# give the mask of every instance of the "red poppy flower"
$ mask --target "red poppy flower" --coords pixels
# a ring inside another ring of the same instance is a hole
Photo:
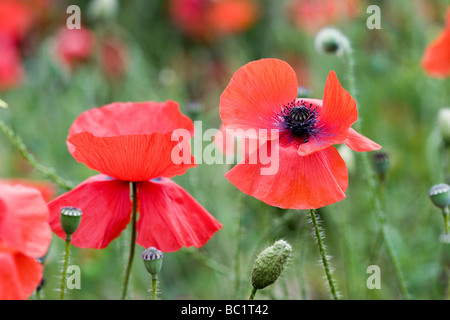
[[[24,37],[31,27],[34,19],[34,15],[32,10],[29,5],[22,1],[12,0],[2,0],[0,3],[0,34],[8,37],[16,43],[20,41]]]
[[[51,238],[51,231],[48,222],[48,208],[40,192],[36,189],[20,185],[16,185],[0,184],[0,300],[22,300],[28,298],[39,284],[42,278],[42,265],[35,259],[45,255],[50,244]]]
[[[303,209],[319,208],[341,200],[345,197],[348,181],[346,165],[333,145],[344,143],[356,151],[369,151],[379,149],[379,145],[358,133],[351,127],[358,117],[356,103],[349,93],[341,87],[335,73],[331,71],[326,82],[323,101],[315,99],[297,99],[297,78],[295,72],[286,62],[275,59],[263,59],[246,64],[236,72],[220,98],[220,115],[226,128],[261,134],[256,135],[261,139],[267,140],[254,154],[250,155],[225,175],[241,191],[271,205],[284,208]],[[277,161],[278,169],[270,174],[261,174],[261,169],[268,166],[270,158]],[[271,152],[261,152],[269,149]]]
[[[22,185],[32,187],[40,191],[45,201],[47,202],[53,199],[56,193],[55,186],[52,184],[46,181],[34,180],[22,178],[8,178],[10,179],[6,179],[0,180],[0,183],[8,184],[13,185]]]
[[[78,29],[69,29],[64,26],[59,31],[56,36],[56,51],[57,57],[62,64],[72,68],[88,60],[93,55],[94,41],[94,36],[90,30],[85,27]]]
[[[288,7],[288,14],[294,21],[297,26],[308,33],[315,33],[322,28],[335,23],[341,20],[348,19],[356,16],[360,11],[360,4],[359,0],[293,0]]]
[[[198,40],[205,41],[209,41],[218,36],[240,33],[245,31],[253,25],[256,20],[258,13],[257,7],[253,1],[247,0],[219,0],[215,1],[209,0],[171,0],[169,6],[169,12],[175,25],[187,35]]]
[[[124,43],[117,39],[108,38],[101,42],[101,67],[103,72],[108,78],[115,79],[122,77],[125,74],[127,66],[127,49]]]
[[[25,75],[25,71],[22,64],[20,53],[16,46],[11,42],[11,39],[0,36],[0,50],[2,57],[0,60],[0,90],[8,90],[18,86],[22,83]]]
[[[221,226],[204,208],[181,187],[168,178],[185,173],[188,168],[195,166],[195,160],[188,150],[182,150],[178,141],[173,141],[177,129],[188,130],[193,136],[194,128],[192,121],[180,113],[178,104],[172,101],[161,103],[154,102],[134,103],[114,103],[82,113],[71,126],[67,141],[69,150],[75,159],[102,173],[91,177],[69,192],[58,197],[49,203],[50,213],[50,224],[56,235],[65,238],[59,220],[59,211],[61,207],[68,206],[77,207],[83,211],[83,217],[79,227],[72,237],[72,244],[79,247],[104,248],[125,229],[130,220],[132,205],[130,198],[130,182],[137,182],[140,215],[137,225],[137,243],[145,248],[154,247],[166,252],[179,250],[182,246],[194,246],[199,247],[205,244]],[[175,164],[171,157],[172,151],[189,152],[191,162]]]
[[[446,17],[446,26],[444,30],[439,34],[437,38],[430,43],[425,50],[422,60],[422,65],[426,73],[431,76],[436,77],[446,77],[450,75],[450,9],[448,9]]]

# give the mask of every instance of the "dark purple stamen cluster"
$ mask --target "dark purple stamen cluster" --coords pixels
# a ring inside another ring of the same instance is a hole
[[[293,136],[300,138],[304,138],[303,144],[309,141],[309,137],[314,133],[316,124],[319,120],[317,119],[318,115],[317,106],[314,106],[312,103],[308,104],[301,100],[299,101],[293,101],[283,107],[280,116],[286,129],[290,131]]]

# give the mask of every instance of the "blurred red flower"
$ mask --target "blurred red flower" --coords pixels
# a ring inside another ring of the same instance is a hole
[[[301,29],[309,33],[315,33],[324,27],[345,19],[349,19],[357,16],[360,12],[360,0],[292,0],[288,7],[288,14],[297,26]]]
[[[423,55],[421,63],[423,68],[428,75],[434,77],[446,77],[450,75],[450,9],[448,9],[446,16],[446,26],[442,32],[427,46]]]
[[[74,68],[80,64],[86,62],[92,56],[94,49],[94,35],[88,28],[84,27],[80,29],[69,29],[65,26],[60,28],[56,36],[56,54],[60,63],[70,68]]]
[[[222,225],[181,187],[168,178],[178,175],[184,174],[188,168],[195,166],[195,160],[188,149],[191,162],[176,164],[171,160],[172,150],[181,150],[178,141],[171,141],[175,130],[182,129],[189,131],[193,135],[194,127],[191,120],[180,113],[178,104],[172,101],[161,103],[154,102],[134,103],[114,103],[82,113],[71,126],[67,140],[69,151],[76,160],[101,173],[88,179],[71,191],[60,196],[49,203],[50,213],[50,224],[54,232],[60,237],[64,237],[59,220],[60,207],[69,206],[77,207],[84,212],[79,228],[72,238],[72,244],[79,247],[104,248],[125,229],[130,220],[132,205],[130,198],[130,182],[137,182],[140,215],[137,225],[138,236],[137,243],[145,248],[154,247],[166,252],[175,251],[184,246],[203,246]]]
[[[34,188],[21,185],[0,184],[0,300],[24,300],[30,296],[41,281],[43,273],[43,266],[35,259],[45,255],[50,244],[52,235],[48,222],[48,208],[40,192]]]
[[[46,181],[36,180],[21,178],[10,178],[8,179],[4,179],[0,180],[0,183],[4,184],[15,185],[22,185],[32,187],[40,191],[45,201],[47,202],[51,200],[55,197],[56,193],[56,189],[54,185],[51,183]]]
[[[250,0],[171,0],[169,4],[169,10],[173,23],[189,36],[198,40],[209,41],[221,36],[232,34],[237,34],[246,31],[256,22],[258,14],[258,8],[254,2]]]
[[[227,179],[243,192],[273,206],[296,209],[309,209],[322,207],[344,199],[348,183],[348,176],[346,165],[333,145],[344,143],[356,151],[369,151],[381,148],[378,144],[361,135],[351,128],[358,116],[356,103],[347,91],[341,87],[335,73],[331,71],[326,82],[323,101],[315,99],[297,99],[298,84],[295,72],[286,62],[276,59],[263,59],[249,63],[238,70],[233,76],[220,98],[220,116],[225,127],[234,130],[257,132],[257,137],[266,140],[265,150],[275,150],[269,155],[278,161],[278,169],[271,174],[261,175],[261,168],[267,165],[267,156],[260,154],[261,146],[257,151],[238,164],[226,174]],[[277,133],[267,132],[271,129]],[[258,159],[252,163],[251,159]]]
[[[101,67],[103,72],[108,78],[115,79],[122,77],[126,73],[128,59],[127,54],[127,48],[124,43],[116,39],[108,38],[102,41],[101,46]]]
[[[0,0],[0,35],[9,37],[15,44],[22,40],[25,35],[27,34],[31,27],[34,19],[34,15],[32,10],[30,6],[24,1],[12,0]]]
[[[0,36],[0,51],[2,56],[0,60],[0,91],[7,90],[11,89],[18,86],[22,84],[25,76],[25,71],[22,64],[20,52],[15,44],[13,44],[10,38]]]

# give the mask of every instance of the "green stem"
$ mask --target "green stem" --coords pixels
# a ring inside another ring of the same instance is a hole
[[[156,296],[157,284],[157,277],[155,276],[156,277],[152,277],[152,300],[156,300]]]
[[[449,209],[450,208],[446,207],[442,210],[444,222],[444,235],[445,237],[449,237],[450,235],[450,214]]]
[[[333,279],[329,261],[324,243],[323,231],[320,227],[318,223],[314,209],[311,209],[310,212],[311,219],[313,226],[315,235],[319,249],[323,266],[324,268],[331,293],[334,300],[338,300],[339,299],[336,287]]]
[[[121,299],[125,300],[127,292],[130,275],[134,257],[135,250],[136,236],[137,236],[136,231],[137,209],[137,186],[136,182],[131,182],[132,196],[131,194],[132,200],[132,212],[131,221],[132,225],[131,228],[131,232],[130,249],[128,262],[126,268],[123,285]]]
[[[362,152],[361,155],[363,168],[372,198],[376,219],[379,225],[383,240],[387,249],[389,257],[393,264],[395,273],[399,283],[400,289],[404,298],[409,300],[409,295],[400,265],[389,235],[388,229],[385,221],[384,214],[379,194],[377,194],[377,190],[373,170],[370,164],[367,152]],[[354,62],[351,47],[349,47],[344,55],[347,68],[347,77],[349,89],[349,92],[356,101],[356,92],[355,79],[353,71]],[[361,121],[358,121],[355,125],[355,129],[358,131],[361,125]]]
[[[235,271],[234,269],[235,277],[235,297],[239,297],[240,285],[240,260],[242,244],[241,238],[242,236],[242,222],[243,218],[242,211],[242,192],[238,193],[237,215],[238,215],[237,219],[238,223],[237,222],[236,238],[235,261]]]
[[[20,137],[16,134],[12,128],[0,120],[0,129],[3,133],[8,139],[11,143],[19,152],[24,159],[38,172],[48,179],[52,181],[62,188],[69,190],[73,189],[74,185],[70,182],[62,178],[55,173],[53,168],[49,168],[45,166],[38,162],[34,156],[30,153]]]
[[[250,300],[254,300],[257,290],[254,286],[253,288],[248,299]]]
[[[69,257],[71,242],[71,235],[66,235],[65,246],[65,253],[64,262],[61,280],[60,293],[60,300],[64,300],[65,291],[66,283],[66,278],[68,265]]]

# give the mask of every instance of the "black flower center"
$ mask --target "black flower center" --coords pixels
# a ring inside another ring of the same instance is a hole
[[[308,104],[302,100],[298,101],[296,100],[284,106],[279,116],[281,117],[284,126],[294,137],[303,139],[303,143],[309,142],[309,137],[314,133],[316,124],[319,120],[317,119],[318,115],[317,106],[315,106],[311,103]]]

